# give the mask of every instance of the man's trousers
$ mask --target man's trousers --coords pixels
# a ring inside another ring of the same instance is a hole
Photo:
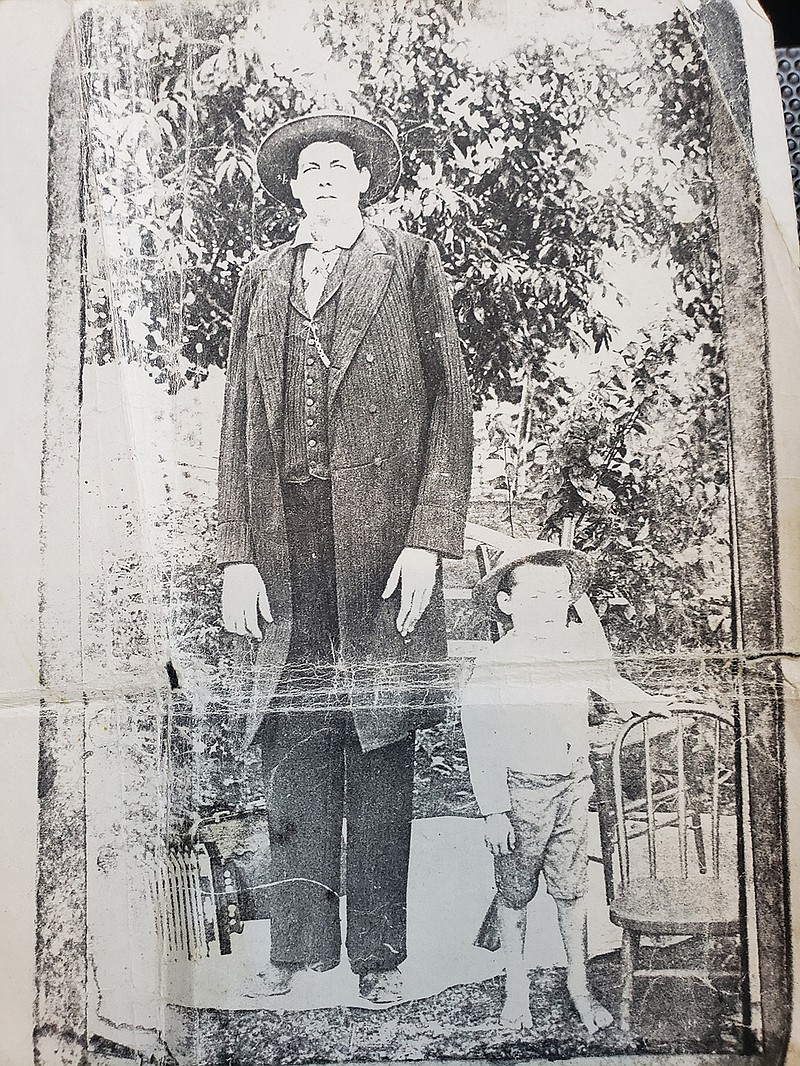
[[[348,694],[337,687],[335,665],[339,643],[336,604],[335,565],[329,482],[316,480],[283,488],[292,586],[292,636],[286,668],[260,733],[266,783],[271,854],[271,958],[274,963],[306,965],[322,970],[338,965],[341,947],[339,896],[344,887],[347,899],[347,953],[355,973],[386,970],[402,962],[406,954],[406,899],[410,838],[414,748],[413,733],[398,742],[363,753],[350,715]],[[345,886],[341,884],[342,828],[346,817]]]

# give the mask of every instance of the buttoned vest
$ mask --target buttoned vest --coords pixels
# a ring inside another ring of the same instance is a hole
[[[306,308],[302,275],[302,260],[305,250],[301,248],[295,257],[290,294],[285,348],[284,457],[282,476],[284,481],[303,482],[313,478],[330,479],[327,399],[329,371],[320,355],[320,349],[330,358],[335,331],[338,294],[349,256],[348,251],[342,251],[328,278],[314,318],[309,318]]]

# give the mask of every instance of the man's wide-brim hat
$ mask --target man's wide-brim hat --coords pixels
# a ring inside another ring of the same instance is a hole
[[[516,567],[527,562],[540,565],[566,568],[570,574],[570,598],[573,603],[587,592],[592,578],[592,565],[587,555],[575,549],[563,549],[545,541],[533,539],[520,539],[502,553],[487,573],[473,588],[472,594],[475,604],[491,613],[496,609],[496,599],[499,588],[507,574]]]
[[[359,166],[368,168],[371,175],[370,185],[362,197],[362,205],[374,204],[390,193],[399,181],[402,165],[401,153],[396,139],[388,129],[371,120],[347,113],[313,113],[281,123],[269,132],[259,148],[257,158],[257,169],[264,188],[270,195],[289,205],[296,204],[289,182],[297,176],[297,163],[300,152],[310,144],[320,141],[340,142],[351,148]]]

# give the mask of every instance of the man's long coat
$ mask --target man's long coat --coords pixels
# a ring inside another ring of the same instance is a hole
[[[409,641],[400,638],[395,625],[399,596],[383,601],[380,596],[396,558],[405,545],[428,548],[450,557],[461,556],[471,475],[472,405],[445,276],[436,248],[429,240],[367,224],[350,254],[339,294],[328,388],[329,441],[342,683],[350,694],[355,723],[364,751],[390,743],[437,717],[436,671],[420,664],[441,662],[447,656],[441,575],[429,607]],[[291,628],[291,592],[280,479],[284,420],[284,350],[295,249],[288,243],[264,254],[245,267],[236,294],[220,448],[219,485],[219,563],[252,562],[261,570],[275,623],[263,626],[264,638],[258,650],[255,713],[249,716],[246,743],[254,736],[287,656]]]

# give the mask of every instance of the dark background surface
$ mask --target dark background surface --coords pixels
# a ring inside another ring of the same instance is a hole
[[[795,47],[800,47],[800,0],[760,0],[762,6],[772,22],[775,36],[775,45],[782,48]]]

